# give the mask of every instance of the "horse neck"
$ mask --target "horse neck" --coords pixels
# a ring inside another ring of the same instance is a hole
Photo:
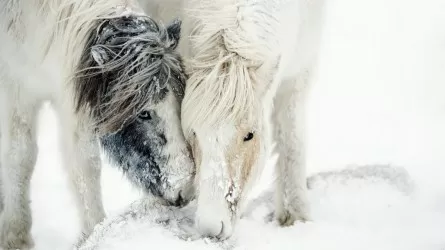
[[[276,0],[218,0],[214,1],[206,0],[189,0],[188,4],[186,8],[193,19],[194,25],[196,27],[193,31],[192,41],[193,45],[193,54],[199,53],[202,47],[203,38],[215,35],[220,36],[221,40],[228,51],[233,52],[247,59],[254,61],[265,61],[269,60],[271,55],[276,53],[277,38],[276,34],[278,30],[279,23],[275,16],[279,6]]]

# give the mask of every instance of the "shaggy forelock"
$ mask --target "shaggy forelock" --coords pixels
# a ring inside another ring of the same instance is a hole
[[[190,75],[185,96],[182,105],[182,116],[181,118],[184,132],[187,137],[192,132],[192,128],[201,128],[214,129],[223,124],[230,122],[238,122],[242,120],[251,118],[252,113],[255,101],[255,92],[253,84],[255,80],[254,75],[238,56],[233,54],[222,57],[215,57],[201,64],[196,62],[192,64]]]
[[[277,20],[270,14],[276,1],[261,1],[261,5],[253,1],[223,0],[214,1],[210,0],[189,0],[187,12],[194,22],[191,39],[193,55],[188,65],[190,72],[182,108],[182,125],[184,133],[188,138],[193,129],[207,128],[213,129],[223,124],[239,122],[243,120],[252,120],[260,102],[263,87],[260,81],[267,81],[258,69],[274,59],[276,47],[263,42],[264,38],[259,34],[275,34]],[[267,37],[268,41],[274,39]],[[262,3],[270,2],[271,4]]]
[[[94,118],[97,132],[106,133],[116,132],[127,122],[133,120],[144,107],[155,105],[164,99],[170,89],[181,102],[185,87],[185,75],[180,56],[174,51],[179,39],[179,30],[168,31],[164,26],[158,25],[152,18],[145,17],[124,17],[102,20],[96,25],[97,29],[92,32],[84,51],[79,65],[75,88],[76,112],[83,111],[89,114]],[[178,20],[176,25],[168,26],[179,29],[180,24]]]

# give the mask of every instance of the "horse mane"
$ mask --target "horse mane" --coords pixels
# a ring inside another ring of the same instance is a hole
[[[184,94],[185,84],[185,74],[180,56],[175,52],[179,39],[181,22],[177,20],[166,27],[145,15],[136,0],[5,0],[0,6],[4,7],[7,18],[11,22],[0,26],[10,32],[24,36],[23,43],[30,43],[35,50],[36,64],[48,61],[59,69],[53,75],[55,80],[65,82],[72,93],[75,111],[89,118],[88,124],[93,125],[91,129],[102,134],[115,132],[136,117],[141,110],[156,104],[171,90],[180,102]]]
[[[146,106],[153,106],[163,100],[169,90],[173,91],[179,101],[183,98],[185,86],[185,75],[180,57],[174,50],[178,43],[181,23],[177,19],[173,24],[166,28],[147,16],[131,16],[103,20],[98,23],[96,30],[92,32],[85,46],[85,50],[78,65],[75,81],[75,95],[76,111],[86,111],[94,118],[97,132],[110,133],[120,130],[127,122],[131,122]]]
[[[117,6],[122,4],[123,0],[32,0],[35,6],[27,8],[36,8],[38,13],[45,22],[40,25],[43,32],[47,32],[46,40],[43,44],[45,53],[43,56],[47,56],[53,46],[60,46],[62,50],[61,54],[67,60],[61,60],[67,72],[72,72],[75,67],[75,64],[81,56],[81,52],[78,48],[84,45],[87,41],[90,32],[94,27],[99,19],[110,18],[117,15]],[[23,5],[26,3],[20,3]]]
[[[257,71],[273,52],[274,48],[268,42],[261,38],[261,34],[273,34],[275,21],[264,5],[255,5],[251,0],[221,0],[217,1],[207,0],[191,0],[187,10],[194,19],[194,29],[191,35],[193,56],[189,63],[189,76],[185,95],[182,105],[182,125],[186,136],[190,133],[192,127],[198,126],[211,128],[223,123],[242,119],[253,113],[254,103],[259,101],[256,94],[257,84],[260,80]],[[258,19],[270,18],[264,27],[259,27],[261,32],[257,32]]]

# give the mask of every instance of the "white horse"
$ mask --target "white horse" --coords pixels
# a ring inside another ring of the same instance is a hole
[[[323,0],[175,0],[170,0],[161,4],[160,0],[144,0],[153,5],[158,4],[158,14],[161,19],[173,15],[174,6],[182,12],[185,35],[191,35],[189,41],[183,42],[181,51],[188,59],[189,76],[182,108],[182,123],[184,133],[192,148],[197,168],[196,184],[199,190],[196,223],[197,229],[204,235],[225,238],[230,235],[244,205],[248,191],[261,171],[271,138],[275,139],[279,156],[276,168],[277,178],[276,217],[281,225],[291,225],[296,221],[305,221],[310,219],[308,202],[306,197],[305,150],[306,139],[305,134],[305,106],[310,82],[316,62],[322,27]]]
[[[180,57],[175,51],[179,41],[181,23],[177,20],[166,28],[144,14],[135,0],[0,0],[0,153],[1,176],[0,211],[0,249],[24,249],[33,246],[33,241],[30,232],[32,222],[30,206],[30,181],[37,156],[36,133],[36,116],[43,101],[48,100],[52,102],[60,118],[60,123],[63,160],[68,170],[81,218],[83,235],[88,235],[105,216],[101,198],[100,181],[100,141],[112,160],[120,165],[130,180],[147,192],[171,204],[180,205],[191,199],[194,174],[194,164],[181,129],[180,118],[180,103],[184,95],[185,77]]]

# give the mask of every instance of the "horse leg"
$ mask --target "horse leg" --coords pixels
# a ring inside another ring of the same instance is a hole
[[[96,225],[104,219],[105,214],[102,202],[100,178],[101,176],[101,167],[100,150],[95,136],[91,134],[81,125],[82,121],[79,121],[75,115],[67,116],[67,112],[59,112],[61,126],[62,153],[64,164],[67,169],[68,174],[72,190],[76,200],[77,210],[81,219],[82,234],[79,240],[79,244],[90,235]]]
[[[32,216],[30,206],[30,182],[37,156],[36,129],[36,115],[38,106],[36,102],[31,103],[21,96],[20,89],[14,93],[0,93],[2,100],[0,107],[1,158],[2,165],[1,172],[1,178],[3,201],[3,210],[0,216],[0,248],[9,249],[25,249],[33,246],[33,242],[30,233],[32,222]]]
[[[278,153],[279,154],[276,168],[277,176],[276,209],[275,215],[280,224],[284,226],[292,225],[296,221],[305,221],[309,219],[309,211],[307,197],[306,175],[305,164],[305,146],[306,141],[305,136],[305,107],[307,74],[302,74],[299,78],[284,80],[279,89],[275,98],[272,118],[274,126],[274,139],[276,140]]]

